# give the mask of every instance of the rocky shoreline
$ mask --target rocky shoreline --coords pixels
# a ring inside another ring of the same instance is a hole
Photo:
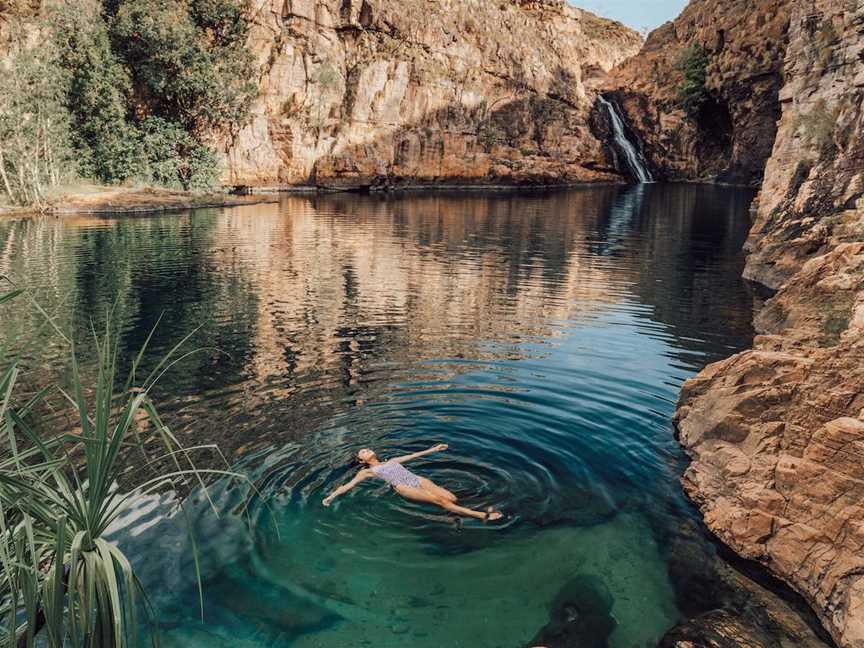
[[[864,294],[864,4],[835,0],[818,0],[812,3],[793,2],[781,94],[782,116],[756,208],[756,216],[748,246],[746,277],[778,291],[755,316],[757,336],[753,349],[710,366],[683,387],[676,417],[679,439],[692,461],[683,479],[686,492],[699,507],[709,528],[740,555],[758,562],[803,595],[838,645],[848,648],[864,648]]]
[[[162,189],[138,189],[99,187],[89,187],[85,190],[73,191],[63,195],[41,209],[30,207],[0,207],[0,217],[26,215],[36,213],[60,216],[82,214],[139,214],[184,211],[194,209],[251,205],[279,201],[278,197],[264,194],[248,195],[235,195],[224,192],[214,192],[202,193],[166,190]]]

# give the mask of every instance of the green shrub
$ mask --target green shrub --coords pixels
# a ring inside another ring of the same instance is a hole
[[[244,42],[248,34],[248,25],[238,4],[230,0],[193,0],[190,5],[190,14],[197,25],[206,31],[209,38],[219,47],[234,47]]]
[[[552,126],[557,122],[562,121],[566,116],[564,105],[559,101],[545,97],[532,97],[530,105],[534,126],[534,136],[539,146],[546,139]]]
[[[678,89],[678,95],[679,105],[686,111],[692,115],[697,113],[701,107],[709,97],[706,87],[707,73],[709,58],[707,53],[701,44],[695,43],[683,51],[677,63],[676,68],[683,73],[683,80]]]
[[[228,0],[196,0],[189,4],[180,0],[120,0],[110,26],[112,42],[117,55],[131,72],[134,85],[138,94],[145,98],[149,113],[182,125],[187,131],[201,133],[238,124],[246,118],[255,89],[251,54],[244,47],[248,28],[235,3]]]
[[[483,147],[486,152],[491,152],[492,148],[503,138],[503,135],[495,123],[491,119],[487,119],[479,124],[477,132],[477,140]]]
[[[834,49],[839,41],[839,37],[831,19],[826,19],[821,23],[813,41],[815,52],[816,71],[823,72],[830,67],[834,57]]]
[[[838,344],[843,334],[848,330],[851,320],[851,311],[842,310],[838,310],[829,314],[823,322],[822,327],[823,336],[822,343],[825,346],[833,346]]]
[[[75,144],[82,154],[81,174],[108,183],[118,182],[140,174],[143,169],[143,159],[138,149],[138,131],[128,118],[128,102],[133,93],[130,77],[113,52],[99,2],[84,0],[77,5],[61,4],[47,17],[52,26],[60,63],[71,78],[67,101],[74,125]]]
[[[837,143],[835,139],[838,111],[830,109],[824,100],[819,100],[807,114],[798,113],[793,122],[793,127],[796,133],[823,158],[829,157],[837,151]]]
[[[200,143],[196,143],[182,160],[178,172],[181,183],[186,190],[204,190],[212,188],[218,184],[219,176],[218,160],[212,148]]]
[[[180,126],[157,117],[150,117],[142,124],[142,149],[146,157],[148,178],[157,184],[173,188],[181,188],[185,190],[210,188],[218,182],[218,167],[216,157],[212,150],[196,140]]]

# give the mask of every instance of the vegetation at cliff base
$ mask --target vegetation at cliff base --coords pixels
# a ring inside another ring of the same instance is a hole
[[[24,204],[39,203],[43,201],[49,188],[65,181],[72,175],[69,171],[76,165],[72,142],[71,116],[66,108],[70,84],[68,74],[60,64],[55,51],[29,43],[23,45],[0,66],[0,198],[4,193],[13,203]]]
[[[706,86],[709,57],[702,44],[695,43],[683,51],[675,67],[683,74],[683,80],[678,88],[678,98],[680,107],[692,115],[696,114],[709,97]]]
[[[110,184],[132,181],[186,190],[211,188],[218,179],[217,159],[210,142],[244,123],[255,91],[252,56],[245,47],[249,26],[236,0],[50,0],[37,17],[21,18],[17,38],[0,62],[7,71],[0,79],[0,189],[13,204],[38,204],[45,201],[51,187],[79,178]]]

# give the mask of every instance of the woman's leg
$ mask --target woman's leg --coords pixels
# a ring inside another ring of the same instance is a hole
[[[420,477],[419,479],[424,490],[454,503],[458,502],[458,497],[450,491],[444,488],[439,486],[427,478]]]
[[[486,512],[478,511],[466,508],[458,505],[448,499],[432,493],[422,488],[414,488],[400,485],[396,487],[396,491],[402,496],[410,500],[425,503],[434,504],[446,510],[459,515],[479,519],[497,520],[503,516],[500,513],[492,511]]]
[[[438,505],[445,509],[462,516],[471,517],[483,520],[497,520],[501,518],[502,514],[491,509],[485,512],[470,509],[458,505],[452,502],[443,499]]]

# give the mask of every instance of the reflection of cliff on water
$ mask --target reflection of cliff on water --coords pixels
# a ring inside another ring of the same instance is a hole
[[[753,298],[740,279],[744,261],[741,249],[749,229],[748,209],[754,192],[711,186],[670,185],[639,185],[621,191],[607,212],[602,247],[595,251],[601,253],[614,244],[629,240],[633,243],[626,253],[636,280],[631,289],[641,301],[653,308],[653,319],[668,326],[675,338],[680,360],[689,368],[703,361],[704,355],[715,360],[717,344],[731,350],[753,334],[752,320]],[[714,337],[709,340],[694,339],[689,333],[695,324],[706,330],[714,330]]]
[[[683,187],[604,188],[533,194],[440,194],[393,197],[345,195],[284,198],[281,204],[195,212],[187,215],[112,219],[20,220],[0,224],[0,270],[38,287],[38,294],[61,309],[60,322],[76,321],[76,336],[84,340],[91,316],[98,320],[116,298],[123,320],[123,355],[127,364],[161,314],[162,320],[153,343],[153,359],[200,325],[191,345],[215,349],[186,358],[162,383],[160,396],[178,431],[197,442],[214,440],[235,457],[254,446],[281,445],[304,434],[338,410],[371,400],[411,368],[410,377],[454,375],[463,369],[451,360],[489,362],[539,353],[566,329],[592,322],[612,305],[633,302],[651,305],[650,315],[687,363],[703,363],[719,341],[694,340],[683,332],[694,317],[719,322],[731,341],[749,332],[749,323],[727,317],[727,307],[746,298],[739,279],[740,243],[747,225],[740,217],[746,196],[723,190]],[[23,318],[2,324],[2,335],[17,335],[28,328]],[[62,360],[57,346],[45,352],[56,367]],[[700,281],[714,274],[707,297]],[[635,308],[627,311],[640,318],[649,313]]]

